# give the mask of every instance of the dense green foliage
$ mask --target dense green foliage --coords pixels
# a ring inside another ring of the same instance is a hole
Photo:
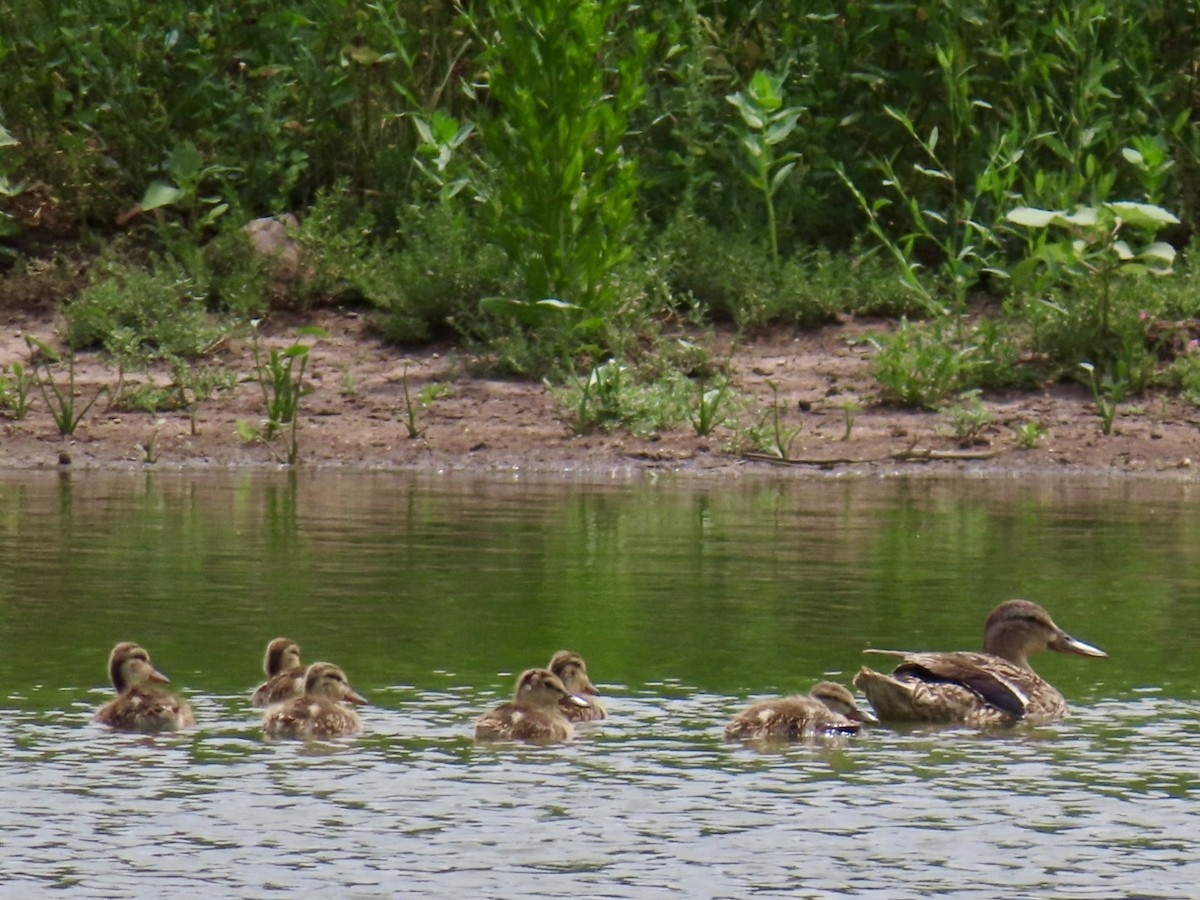
[[[1024,380],[1007,349],[990,359],[988,349],[1028,340],[1054,377],[1086,361],[1137,390],[1161,375],[1144,323],[1161,315],[1193,317],[1200,303],[1181,286],[1123,290],[1155,274],[1055,263],[1052,234],[1007,218],[1018,207],[1061,213],[1069,243],[1072,211],[1122,200],[1174,212],[1181,223],[1144,237],[1185,245],[1200,216],[1200,0],[808,3],[681,0],[635,6],[612,0],[464,0],[460,3],[379,2],[198,4],[191,0],[135,5],[86,0],[0,0],[0,239],[10,256],[30,248],[39,230],[105,237],[131,229],[155,254],[148,283],[166,280],[172,296],[245,316],[276,302],[363,301],[379,308],[382,333],[402,342],[456,333],[512,371],[592,370],[680,311],[753,329],[772,324],[811,325],[844,310],[932,318],[879,342],[877,374],[891,399],[933,405],[966,388]],[[252,217],[296,213],[308,280],[271,286],[254,260],[231,250],[233,237]],[[99,308],[105,292],[95,286],[72,307],[88,319],[72,326],[73,339],[108,346],[122,336],[95,332],[104,320],[123,328],[129,312]],[[1002,334],[979,342],[961,320],[980,293],[1003,297]],[[910,383],[936,353],[933,388]]]

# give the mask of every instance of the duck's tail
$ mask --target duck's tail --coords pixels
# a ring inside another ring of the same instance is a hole
[[[883,721],[907,721],[920,720],[926,718],[914,706],[913,683],[899,680],[891,676],[863,666],[854,678],[854,683],[867,697],[878,718]]]

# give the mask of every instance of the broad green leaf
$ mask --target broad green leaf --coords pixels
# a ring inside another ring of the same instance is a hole
[[[1132,202],[1112,202],[1104,204],[1125,222],[1138,228],[1155,231],[1166,225],[1178,224],[1180,220],[1172,213],[1158,206],[1151,204]]]
[[[1135,149],[1126,147],[1122,149],[1121,153],[1125,160],[1136,166],[1141,167],[1144,163],[1144,158],[1142,154]]]
[[[1171,244],[1164,242],[1154,242],[1147,246],[1138,254],[1139,258],[1147,258],[1161,261],[1169,265],[1173,264],[1176,256],[1176,250]]]
[[[795,167],[795,163],[791,162],[779,168],[771,179],[770,188],[771,195],[774,195],[778,188],[791,173]]]
[[[1076,226],[1085,227],[1095,226],[1099,220],[1098,210],[1094,207],[1088,207],[1080,206],[1073,212],[1068,214],[1064,213],[1057,216],[1060,222]]]
[[[183,183],[193,182],[199,178],[203,168],[203,157],[195,144],[190,141],[185,141],[174,148],[167,161],[167,167],[177,180]]]
[[[147,187],[140,205],[145,212],[175,203],[184,196],[184,191],[164,181],[155,180]]]
[[[1009,221],[1019,225],[1023,225],[1028,227],[1043,228],[1049,225],[1060,215],[1060,211],[1042,209],[1031,207],[1018,207],[1008,212],[1005,217]]]
[[[1113,242],[1112,247],[1120,260],[1127,261],[1134,258],[1134,253],[1125,240],[1117,240]]]
[[[2,125],[0,125],[0,147],[13,146],[18,145],[19,141]]]
[[[780,143],[788,137],[794,129],[801,113],[799,109],[787,113],[783,118],[775,120],[766,130],[765,139],[770,146]]]

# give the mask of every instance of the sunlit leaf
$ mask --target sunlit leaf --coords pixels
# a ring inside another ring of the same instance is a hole
[[[184,196],[184,192],[179,188],[164,181],[156,180],[148,186],[141,201],[142,209],[148,211],[175,203]]]
[[[1060,215],[1059,211],[1042,209],[1031,207],[1018,207],[1008,212],[1005,217],[1009,221],[1019,225],[1040,228],[1048,226]]]
[[[1124,201],[1107,203],[1106,207],[1111,210],[1125,222],[1138,228],[1154,231],[1166,225],[1179,224],[1179,220],[1175,215],[1161,207],[1151,204]]]

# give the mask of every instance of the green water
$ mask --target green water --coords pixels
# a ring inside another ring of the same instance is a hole
[[[84,895],[181,890],[261,896],[277,890],[346,889],[371,895],[632,896],[677,891],[703,896],[840,891],[913,895],[954,892],[961,883],[1062,894],[1059,867],[1078,864],[1073,892],[1186,894],[1199,819],[1191,813],[1200,623],[1200,485],[1179,482],[669,481],[627,483],[329,473],[166,473],[16,473],[0,476],[0,666],[5,702],[0,719],[0,830],[25,887],[63,884]],[[1042,654],[1033,664],[1069,698],[1074,716],[1061,726],[998,736],[876,730],[833,748],[795,747],[766,755],[720,742],[720,726],[750,698],[804,690],[828,675],[849,682],[866,648],[975,649],[989,608],[1013,595],[1040,601],[1069,632],[1110,652],[1106,661]],[[299,641],[306,660],[333,659],[370,700],[359,740],[324,751],[262,742],[246,694],[259,680],[264,644],[279,634]],[[582,652],[613,716],[568,747],[546,750],[476,749],[470,739],[472,718],[511,690],[513,675],[563,647]],[[107,734],[88,720],[107,695],[106,654],[117,640],[139,640],[197,709],[200,725],[186,737],[150,739]],[[317,872],[302,862],[328,848],[295,824],[309,816],[355,848],[335,867]],[[119,857],[133,881],[95,874],[87,859]],[[153,840],[119,818],[124,802],[155,821]],[[547,853],[543,840],[558,831],[578,837],[561,854]],[[1131,850],[1153,852],[1135,866]]]

